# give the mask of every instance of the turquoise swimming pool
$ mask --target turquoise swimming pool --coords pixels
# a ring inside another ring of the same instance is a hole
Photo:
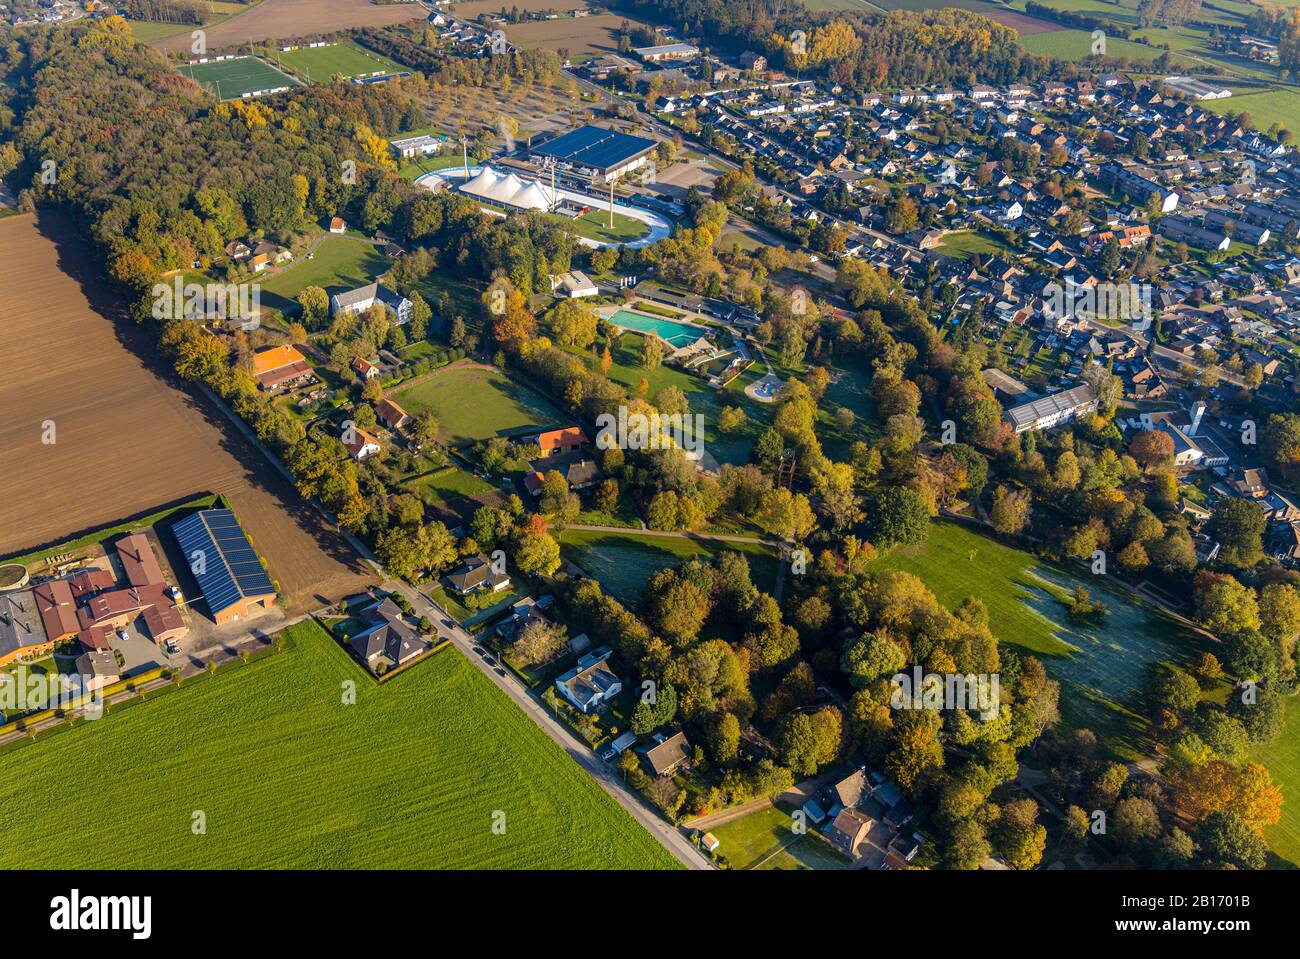
[[[608,322],[618,327],[644,333],[654,334],[675,348],[686,346],[705,334],[707,330],[698,326],[621,309],[608,317]]]

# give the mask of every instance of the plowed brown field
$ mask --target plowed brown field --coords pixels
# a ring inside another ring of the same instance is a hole
[[[271,39],[289,39],[302,36],[327,34],[335,31],[364,26],[386,26],[429,16],[429,10],[418,4],[374,4],[367,0],[263,0],[259,5],[206,29],[206,44],[208,49],[217,50],[234,45]],[[188,29],[183,33],[155,41],[150,45],[168,52],[189,52],[193,42]]]
[[[0,556],[46,546],[208,491],[226,494],[283,591],[290,612],[308,609],[355,591],[371,578],[361,559],[218,410],[172,374],[153,346],[153,332],[118,316],[119,305],[102,284],[91,249],[64,216],[46,213],[0,220],[0,464]],[[42,443],[43,423],[54,423],[54,444]]]

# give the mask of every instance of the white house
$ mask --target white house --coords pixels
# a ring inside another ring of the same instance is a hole
[[[379,283],[371,283],[353,290],[331,296],[330,301],[332,315],[354,313],[360,313],[377,303],[384,305],[394,317],[398,326],[410,322],[413,305],[409,299]]]
[[[567,273],[551,276],[552,293],[558,297],[578,298],[598,295],[600,289],[581,271],[576,270]]]
[[[621,680],[608,666],[606,661],[611,652],[610,647],[603,647],[579,659],[575,667],[557,678],[555,685],[560,694],[582,712],[589,713],[618,695],[622,688]]]

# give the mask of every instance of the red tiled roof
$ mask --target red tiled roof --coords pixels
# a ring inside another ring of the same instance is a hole
[[[572,426],[561,429],[546,431],[538,434],[536,439],[543,453],[548,453],[554,450],[577,445],[587,445],[590,441],[581,427]]]
[[[141,532],[134,532],[118,539],[114,544],[124,569],[128,582],[133,586],[144,586],[165,585],[165,578],[146,536]]]
[[[79,602],[95,594],[105,590],[114,588],[116,584],[115,577],[110,571],[96,568],[92,568],[78,573],[68,580],[75,600]]]
[[[36,586],[33,591],[47,637],[56,642],[78,631],[78,622],[75,609],[75,603],[71,587],[66,580],[55,580]]]

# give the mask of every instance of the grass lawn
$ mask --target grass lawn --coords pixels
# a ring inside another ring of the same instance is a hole
[[[1079,61],[1091,56],[1093,40],[1090,31],[1074,29],[1062,30],[1026,35],[1019,37],[1019,45],[1029,53],[1041,56],[1051,56],[1070,61]],[[1125,57],[1134,61],[1152,61],[1165,52],[1158,47],[1135,43],[1118,37],[1106,37],[1106,56]],[[1174,53],[1170,59],[1175,65],[1184,61]]]
[[[4,755],[7,772],[0,789],[8,813],[0,825],[0,860],[5,868],[43,868],[54,862],[73,868],[673,868],[671,856],[474,667],[450,649],[381,686],[373,684],[313,620],[289,628],[290,648],[185,684],[166,696],[150,697],[49,740],[43,736]],[[339,690],[348,679],[357,683],[357,703],[343,706]],[[206,815],[206,835],[193,835],[190,822],[196,809]],[[503,835],[491,829],[498,810],[506,815]],[[57,812],[61,828],[48,829],[51,813]]]
[[[339,293],[372,282],[389,268],[391,260],[377,249],[370,241],[353,237],[331,235],[323,238],[310,261],[304,258],[277,274],[261,281],[262,300],[266,305],[281,310],[296,309],[295,296],[307,286],[319,286],[329,294]]]
[[[726,857],[733,869],[787,870],[808,869],[846,869],[851,864],[818,836],[810,834],[799,835],[793,832],[790,814],[775,806],[769,806],[709,830],[719,841],[718,854]]]
[[[1277,121],[1291,131],[1300,131],[1300,92],[1293,89],[1275,89],[1262,92],[1238,93],[1225,100],[1204,101],[1202,105],[1207,109],[1220,114],[1232,114],[1249,113],[1257,130],[1266,131]]]
[[[992,256],[999,256],[1012,252],[1005,244],[995,237],[976,231],[958,231],[945,236],[938,250],[945,256],[967,258],[977,255],[985,257]]]
[[[720,395],[709,387],[705,379],[674,366],[662,365],[653,370],[644,369],[639,362],[644,336],[639,333],[629,331],[623,333],[611,351],[612,365],[609,372],[609,378],[624,385],[635,395],[643,378],[648,382],[647,397],[651,402],[660,391],[670,386],[680,388],[688,400],[690,412],[704,415],[705,449],[721,463],[746,463],[753,442],[770,421],[774,409],[751,401],[741,393],[726,392]],[[718,418],[724,406],[740,406],[750,419],[744,428],[732,433],[723,434],[717,429]],[[589,352],[569,348],[568,352],[582,359],[592,368],[598,368],[598,357]],[[603,349],[603,344],[598,342],[597,350]]]
[[[462,161],[462,157],[458,154],[447,153],[442,155],[437,155],[414,158],[398,169],[398,174],[406,179],[413,180],[427,173],[459,165]],[[393,139],[408,137],[412,134],[403,133]]]
[[[648,226],[640,220],[615,212],[611,228],[608,209],[593,208],[575,218],[559,217],[569,223],[580,236],[594,240],[613,243],[624,243],[640,239],[649,232]]]
[[[387,58],[349,41],[322,47],[300,47],[294,50],[275,54],[277,63],[312,83],[324,83],[337,74],[350,78],[365,75],[403,72],[404,68]]]
[[[134,20],[128,19],[127,22],[134,37],[143,43],[191,32],[196,29],[196,25]],[[223,0],[211,0],[207,5],[210,14],[202,26],[211,27],[255,6],[260,0],[248,3],[230,2]]]
[[[1199,636],[1127,592],[1094,577],[1085,577],[1046,563],[1028,553],[1005,546],[959,523],[933,522],[927,543],[897,548],[875,561],[878,568],[902,569],[920,577],[947,608],[955,608],[966,596],[977,596],[988,606],[991,631],[1000,640],[1042,657],[1050,675],[1062,683],[1061,707],[1064,720],[1072,726],[1089,726],[1118,756],[1134,760],[1148,753],[1143,747],[1149,731],[1141,696],[1149,665],[1154,662],[1172,662],[1185,665],[1206,646]],[[1062,600],[1080,583],[1111,610],[1100,622],[1079,623],[1072,621]]]
[[[497,372],[479,369],[449,369],[429,378],[397,389],[392,398],[414,415],[426,410],[433,410],[440,420],[443,441],[452,445],[464,445],[497,436],[518,436],[543,428],[565,424],[571,420],[539,394]]]
[[[1276,742],[1262,748],[1252,757],[1267,766],[1273,778],[1281,787],[1284,799],[1281,822],[1265,830],[1265,837],[1271,852],[1281,857],[1290,868],[1300,867],[1300,699],[1292,695],[1285,703],[1286,719],[1282,734]]]
[[[760,544],[646,535],[638,532],[620,533],[567,529],[559,535],[563,554],[600,581],[604,589],[625,605],[637,607],[646,582],[654,573],[692,558],[708,558],[728,550],[743,553],[749,561],[755,586],[769,593],[774,587],[778,561],[773,550]]]
[[[427,502],[440,503],[466,496],[476,496],[493,491],[492,486],[465,470],[455,467],[451,467],[446,469],[414,478],[405,485]]]

